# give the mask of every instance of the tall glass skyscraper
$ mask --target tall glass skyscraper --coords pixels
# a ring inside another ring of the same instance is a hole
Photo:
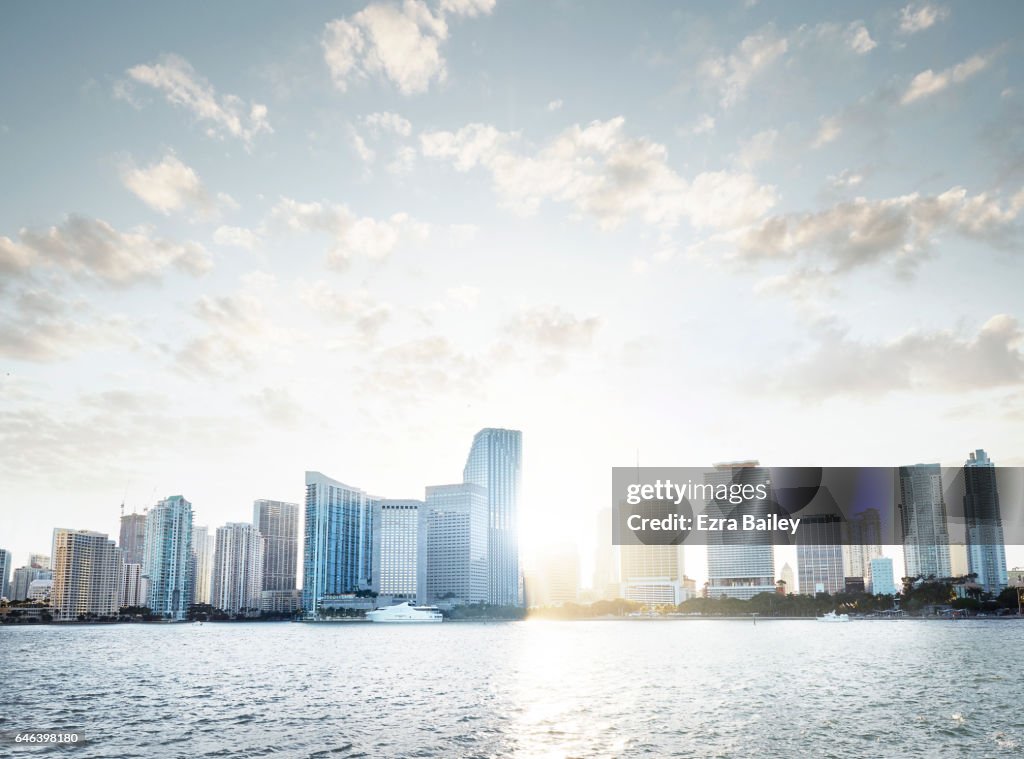
[[[0,549],[0,597],[10,599],[10,588],[9,590],[12,566],[12,555],[10,551],[4,549]]]
[[[209,530],[207,526],[194,526],[190,559],[190,570],[191,576],[190,585],[192,596],[192,604],[209,604],[211,597],[211,589],[213,558],[215,543],[214,536],[209,535]]]
[[[372,561],[372,507],[375,499],[368,497],[364,491],[344,484],[315,471],[306,471],[306,486],[302,599],[304,610],[310,614],[317,614],[323,597],[368,589],[371,581]]]
[[[775,593],[774,546],[769,538],[751,531],[719,532],[708,532],[707,560],[708,572],[708,593],[711,598],[727,597],[747,600],[762,592]],[[704,482],[714,485],[749,484],[754,486],[765,485],[770,497],[769,470],[760,466],[757,461],[717,464],[714,470],[706,473]],[[746,500],[741,512],[759,518],[768,516],[771,508],[771,497],[764,500]],[[705,512],[712,517],[728,517],[736,507],[726,502],[710,501]]]
[[[872,559],[882,556],[881,539],[881,522],[879,510],[873,508],[868,508],[853,515],[847,525],[849,539],[846,554],[846,577],[863,578],[866,588],[871,586],[871,563]]]
[[[946,508],[943,495],[941,469],[940,464],[920,464],[899,468],[900,502],[906,577],[927,577],[945,578],[951,575],[950,552]]]
[[[159,502],[147,513],[143,567],[143,574],[146,587],[147,605],[156,616],[178,620],[185,618],[188,604],[193,597],[191,587],[191,557],[193,522],[192,504],[179,495],[173,495]]]
[[[133,514],[122,514],[120,520],[119,546],[125,554],[125,564],[142,564],[144,559],[146,514],[131,513]]]
[[[842,522],[839,516],[830,514],[815,514],[801,519],[797,545],[797,559],[800,591],[806,595],[815,595],[819,593],[836,594],[845,590],[845,579],[842,534]]]
[[[968,572],[977,575],[976,582],[984,587],[985,591],[998,594],[1008,583],[1003,530],[995,466],[983,449],[978,449],[970,455],[964,466],[964,480],[965,484],[964,511],[966,525]]]
[[[476,434],[464,469],[463,482],[487,489],[488,521],[489,601],[494,604],[521,606],[518,534],[518,514],[521,474],[522,432],[517,430],[486,428]]]

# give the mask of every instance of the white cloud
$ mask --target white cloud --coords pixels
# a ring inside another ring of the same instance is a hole
[[[311,284],[302,286],[300,290],[300,299],[319,316],[330,323],[351,326],[363,340],[373,340],[380,330],[392,318],[393,308],[388,302],[374,298],[365,288],[345,292],[334,290],[326,281],[320,280]]]
[[[127,167],[122,171],[121,178],[124,185],[151,208],[165,214],[190,208],[203,217],[216,216],[219,206],[238,207],[232,198],[222,192],[216,200],[208,193],[196,171],[185,164],[172,153],[168,153],[162,160],[145,168]]]
[[[838,117],[822,117],[819,121],[819,130],[811,146],[814,149],[819,148],[836,140],[841,135],[842,129]]]
[[[381,133],[389,132],[402,137],[407,137],[411,135],[412,131],[412,125],[410,121],[397,114],[390,112],[374,112],[362,118],[363,123],[372,130],[376,137]]]
[[[163,93],[168,102],[190,111],[197,120],[206,124],[208,137],[228,135],[240,139],[249,146],[256,135],[273,131],[267,119],[268,111],[265,105],[253,102],[247,105],[240,97],[231,94],[218,96],[213,86],[184,59],[176,55],[164,55],[154,63],[137,65],[127,70],[127,74],[133,82],[155,88]],[[114,92],[131,99],[130,89],[123,81]]]
[[[935,235],[945,230],[998,245],[1007,245],[1019,232],[1016,222],[1024,208],[1024,189],[1005,203],[985,193],[971,196],[960,186],[935,196],[922,196],[915,194],[880,200],[855,199],[842,202],[821,212],[789,215],[771,218],[739,235],[736,240],[736,255],[745,260],[772,259],[800,259],[819,262],[812,267],[817,271],[823,262],[831,263],[831,273],[838,273],[871,263],[887,260],[895,264],[900,272],[909,273],[929,250]]]
[[[316,202],[302,202],[283,197],[271,211],[270,223],[294,231],[326,234],[333,244],[329,252],[329,261],[336,266],[343,267],[356,258],[381,259],[386,257],[401,243],[411,241],[422,241],[429,236],[430,230],[428,225],[417,222],[406,213],[396,213],[386,219],[356,216],[345,205]]]
[[[446,291],[447,298],[467,310],[471,310],[475,309],[479,301],[481,291],[478,287],[466,285],[449,288]]]
[[[933,5],[926,3],[911,3],[901,9],[899,16],[899,31],[903,34],[913,34],[929,28],[935,24],[946,19],[949,15],[949,8]]]
[[[361,135],[353,129],[350,133],[351,143],[353,149],[356,154],[365,164],[369,164],[373,163],[376,157],[375,151],[371,149]]]
[[[693,135],[709,134],[715,132],[716,122],[714,117],[709,114],[702,114],[688,127],[684,128],[680,131],[684,134]]]
[[[699,67],[698,74],[718,90],[720,95],[720,103],[723,108],[729,108],[744,98],[749,87],[762,72],[785,54],[788,48],[788,40],[778,36],[774,28],[769,25],[743,39],[734,52],[728,55],[706,59]]]
[[[843,189],[855,187],[861,184],[864,178],[862,174],[845,169],[837,175],[829,175],[828,180],[832,188]]]
[[[632,138],[624,135],[624,119],[619,117],[566,129],[543,147],[529,154],[520,149],[520,134],[503,132],[488,124],[470,124],[455,132],[434,132],[421,135],[421,150],[425,156],[449,160],[458,171],[468,171],[478,166],[488,171],[503,202],[520,213],[533,213],[545,199],[569,204],[579,212],[594,216],[602,228],[613,228],[634,215],[649,224],[670,227],[685,219],[696,227],[728,227],[755,221],[776,203],[775,188],[758,184],[751,174],[721,171],[701,173],[689,181],[669,167],[666,147],[644,138]]]
[[[253,231],[249,229],[240,227],[222,225],[217,228],[213,235],[213,239],[216,244],[226,246],[240,247],[251,250],[255,247],[259,240],[259,236]]]
[[[758,132],[745,141],[741,142],[740,149],[733,159],[738,167],[748,171],[752,169],[758,164],[771,160],[774,154],[779,135],[775,129]]]
[[[449,36],[445,15],[473,17],[490,13],[494,6],[493,0],[444,0],[436,14],[421,0],[406,0],[400,5],[373,3],[349,18],[337,19],[327,22],[321,43],[333,83],[340,91],[346,91],[351,81],[375,76],[389,79],[405,95],[426,92],[432,82],[444,82],[447,76],[446,62],[440,49]]]
[[[988,67],[992,60],[992,56],[975,55],[960,63],[936,73],[932,69],[928,69],[916,75],[901,98],[901,103],[905,105],[941,92],[954,84],[963,83]]]
[[[148,228],[138,227],[128,231],[119,231],[105,221],[71,214],[60,224],[44,230],[22,229],[19,234],[20,244],[15,244],[7,238],[0,238],[0,262],[9,255],[2,251],[12,251],[23,258],[13,260],[25,260],[24,256],[50,269],[59,268],[77,277],[91,279],[111,286],[125,286],[144,280],[156,280],[168,267],[173,267],[195,275],[204,273],[212,267],[211,257],[202,245],[192,242],[179,244],[155,236]]]
[[[557,306],[541,306],[524,309],[506,324],[505,330],[518,341],[525,341],[535,348],[563,351],[589,347],[601,323],[600,318],[596,316],[578,317]]]
[[[872,37],[862,21],[857,21],[850,24],[845,33],[845,39],[850,49],[857,53],[862,55],[869,52],[877,47],[877,42],[871,38]]]
[[[560,110],[564,104],[562,99],[556,99],[551,101],[547,104],[546,109],[549,112],[554,112]]]
[[[946,330],[913,330],[887,342],[873,343],[852,339],[846,330],[829,321],[820,322],[814,329],[814,343],[810,351],[778,367],[773,379],[763,375],[756,380],[760,386],[804,398],[817,399],[843,395],[876,398],[891,392],[910,391],[921,393],[960,393],[983,389],[1024,384],[1024,332],[1015,318],[1005,314],[992,316],[975,334],[965,335]]]

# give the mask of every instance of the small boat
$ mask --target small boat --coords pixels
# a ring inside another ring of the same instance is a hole
[[[850,618],[848,614],[837,614],[833,611],[815,619],[820,622],[849,622]]]
[[[438,608],[434,606],[412,606],[408,601],[397,605],[379,609],[373,610],[366,613],[366,618],[372,622],[389,623],[437,623],[443,621],[443,616]]]

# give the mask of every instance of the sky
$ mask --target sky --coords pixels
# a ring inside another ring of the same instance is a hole
[[[474,432],[489,425],[523,430],[522,544],[527,558],[571,546],[580,551],[586,585],[599,508],[610,506],[612,466],[706,466],[720,460],[757,459],[768,466],[958,464],[980,446],[1000,465],[1023,465],[1024,362],[1021,236],[1024,213],[1024,8],[1018,3],[639,3],[409,0],[361,3],[4,4],[0,21],[0,540],[19,567],[31,552],[48,552],[54,526],[117,532],[120,507],[138,511],[173,493],[192,501],[197,525],[249,519],[254,498],[302,501],[307,468],[386,497],[422,497],[424,486],[459,481]],[[686,569],[699,580],[705,572],[694,552]],[[1009,564],[1024,564],[1022,550],[1010,548]]]

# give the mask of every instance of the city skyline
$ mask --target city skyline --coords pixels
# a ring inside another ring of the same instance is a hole
[[[909,27],[890,3],[823,5],[649,3],[627,15],[577,2],[560,3],[539,32],[521,4],[414,2],[251,10],[242,5],[68,7],[60,14],[23,4],[0,31],[0,83],[8,99],[0,123],[0,159],[9,182],[0,191],[0,363],[0,501],[13,504],[2,539],[17,556],[48,545],[47,524],[78,524],[117,534],[111,503],[140,511],[162,494],[185,490],[211,526],[241,519],[254,498],[302,501],[295,471],[340,471],[374,492],[415,499],[425,481],[457,482],[460,472],[447,454],[483,426],[514,427],[535,441],[523,455],[522,550],[529,555],[581,524],[603,504],[606,469],[635,461],[688,464],[754,457],[766,462],[847,465],[963,460],[964,451],[983,445],[1005,465],[1024,465],[1017,443],[1024,397],[1020,294],[1021,170],[1018,127],[1024,86],[1013,35],[1024,12],[1017,4],[995,4],[984,15],[956,6]],[[372,31],[391,18],[430,54],[404,68],[400,39]],[[248,30],[230,50],[214,32],[241,18]],[[343,47],[355,38],[377,41],[354,58]],[[580,539],[589,556],[597,538],[590,528]]]

